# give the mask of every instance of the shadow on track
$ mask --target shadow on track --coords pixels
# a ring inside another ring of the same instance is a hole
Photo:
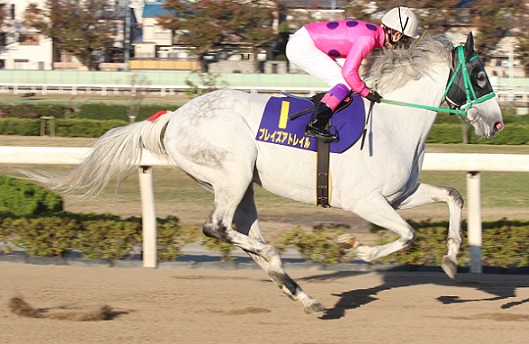
[[[378,300],[377,295],[381,292],[393,289],[428,284],[443,286],[470,288],[490,294],[491,297],[467,299],[452,295],[440,295],[436,299],[443,304],[465,303],[476,302],[506,300],[516,297],[516,289],[521,288],[529,288],[529,275],[471,274],[467,273],[459,274],[456,280],[449,279],[443,272],[413,272],[391,271],[376,272],[383,276],[383,283],[374,287],[363,289],[355,289],[338,294],[332,294],[340,298],[335,305],[319,318],[327,321],[344,317],[346,311],[362,307]],[[358,272],[338,271],[330,274],[309,276],[303,280],[333,280],[366,274],[366,272]],[[510,300],[501,306],[502,309],[507,309],[528,303],[529,299],[522,300]]]

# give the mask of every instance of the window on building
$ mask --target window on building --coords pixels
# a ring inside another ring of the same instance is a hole
[[[21,33],[19,36],[19,41],[20,45],[39,45],[39,34],[35,33]]]
[[[14,59],[14,69],[29,69],[29,60],[27,59]]]
[[[155,28],[154,35],[154,39],[157,40],[169,40],[171,37],[171,32],[168,30],[158,29],[157,31]]]

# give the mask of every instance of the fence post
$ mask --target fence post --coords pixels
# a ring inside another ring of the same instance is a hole
[[[152,168],[151,166],[140,166],[139,171],[139,180],[141,197],[142,209],[143,258],[143,267],[156,268],[157,266],[157,248],[156,217],[154,194],[154,186]]]
[[[482,258],[482,254],[481,250],[482,246],[482,231],[481,212],[480,189],[480,173],[476,171],[467,172],[467,194],[468,240],[470,248],[470,272],[475,273],[482,273],[482,266],[481,262]]]

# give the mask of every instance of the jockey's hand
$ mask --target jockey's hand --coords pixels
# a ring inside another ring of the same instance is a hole
[[[381,102],[382,96],[377,92],[371,89],[368,95],[366,97],[369,101],[379,103]]]

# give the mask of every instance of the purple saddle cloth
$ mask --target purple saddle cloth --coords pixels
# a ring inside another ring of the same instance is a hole
[[[317,151],[317,139],[305,136],[304,131],[305,127],[309,121],[313,111],[304,114],[293,119],[289,119],[289,115],[295,114],[314,107],[314,104],[308,99],[303,99],[288,97],[271,97],[266,106],[264,111],[259,129],[256,135],[256,140],[300,149]],[[362,135],[365,123],[365,106],[362,97],[357,94],[353,94],[350,104],[334,113],[331,119],[331,132],[338,135],[339,141],[330,143],[330,152],[335,153],[342,153],[354,145]]]

